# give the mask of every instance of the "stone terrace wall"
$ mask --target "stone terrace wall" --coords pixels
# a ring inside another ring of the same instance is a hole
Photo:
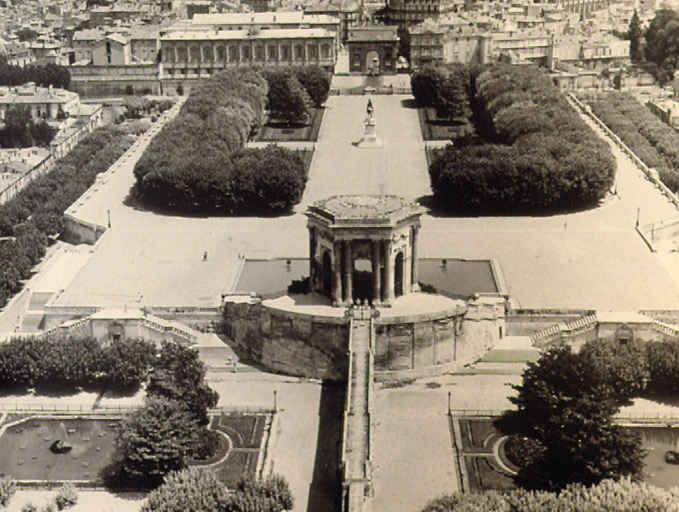
[[[349,325],[346,318],[332,317],[321,317],[271,309],[264,306],[256,299],[251,302],[225,303],[223,331],[246,352],[249,357],[273,369],[287,373],[313,378],[343,380],[347,377]]]
[[[529,336],[536,332],[550,327],[557,324],[565,324],[579,319],[595,312],[587,310],[559,309],[541,309],[537,310],[525,309],[509,310],[505,319],[507,336]]]
[[[500,336],[500,328],[504,326],[504,299],[481,299],[467,303],[466,307],[441,312],[434,314],[406,317],[376,318],[375,368],[376,372],[398,372],[398,376],[419,375],[425,370],[436,370],[437,366],[454,364],[459,366],[479,358],[483,353],[497,342]]]

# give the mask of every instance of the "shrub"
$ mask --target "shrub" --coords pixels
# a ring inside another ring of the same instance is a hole
[[[38,507],[32,503],[31,502],[24,504],[21,509],[21,512],[38,512]]]
[[[515,435],[510,435],[504,445],[504,450],[506,455],[510,462],[519,468],[524,468],[532,464],[542,453],[544,449],[540,443],[532,438]]]
[[[10,501],[16,490],[16,486],[14,481],[11,477],[7,476],[0,476],[0,507],[7,507]]]
[[[59,511],[64,510],[77,504],[78,500],[78,493],[75,487],[71,484],[65,484],[58,489],[54,502],[56,506]]]

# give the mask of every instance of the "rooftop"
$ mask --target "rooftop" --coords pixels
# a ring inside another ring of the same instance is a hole
[[[306,216],[320,218],[338,227],[345,226],[373,226],[384,227],[393,226],[405,220],[412,218],[417,219],[423,213],[423,209],[417,205],[409,202],[402,198],[394,195],[340,195],[321,200],[309,206]]]
[[[219,40],[252,39],[301,38],[314,38],[333,37],[332,33],[325,29],[315,28],[296,28],[292,29],[266,29],[254,32],[249,30],[228,30],[216,31],[212,29],[200,30],[188,30],[171,32],[161,37],[161,40],[167,41],[180,40]]]

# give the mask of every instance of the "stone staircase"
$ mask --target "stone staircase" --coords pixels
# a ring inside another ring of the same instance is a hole
[[[366,512],[370,510],[371,480],[371,463],[370,459],[371,433],[370,417],[371,395],[373,383],[373,361],[372,346],[373,330],[372,319],[357,319],[352,322],[351,330],[349,387],[344,419],[344,438],[342,458],[343,468],[343,511],[358,512]]]

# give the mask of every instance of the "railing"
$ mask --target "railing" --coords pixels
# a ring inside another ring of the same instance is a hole
[[[645,164],[627,145],[594,114],[589,106],[582,103],[573,93],[567,93],[566,96],[570,101],[586,115],[621,149],[655,186],[659,188],[664,195],[679,209],[679,196],[671,191],[659,178],[656,172]]]
[[[597,326],[598,322],[596,315],[589,315],[562,325],[557,324],[533,333],[530,337],[532,344],[535,345],[543,342],[547,342],[562,338],[564,336],[571,336],[591,329]]]
[[[647,412],[643,411],[639,412],[631,411],[626,412],[620,412],[614,416],[616,422],[626,421],[632,423],[639,422],[643,423],[648,422],[679,421],[679,412]],[[501,409],[452,409],[447,410],[449,415],[455,417],[475,418],[498,417],[503,415],[506,411]]]
[[[85,404],[43,403],[0,403],[0,412],[15,413],[86,414],[100,415],[111,414],[127,414],[139,409],[142,405],[107,405]],[[209,414],[268,414],[276,412],[276,405],[266,406],[253,405],[251,406],[225,405],[209,409]]]
[[[654,319],[651,324],[651,329],[656,331],[670,336],[679,338],[679,327],[662,322]]]

